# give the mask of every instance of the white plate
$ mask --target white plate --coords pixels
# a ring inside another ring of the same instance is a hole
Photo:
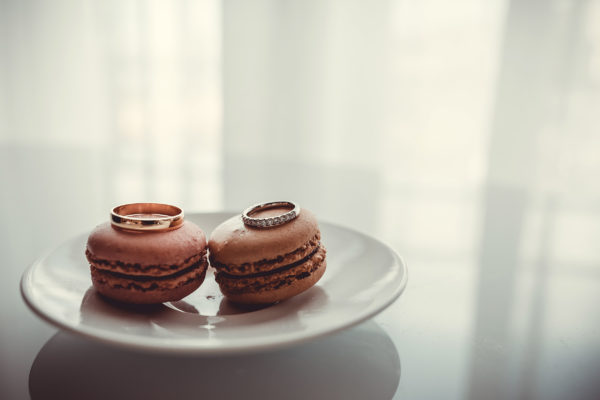
[[[124,306],[104,300],[92,289],[89,267],[84,255],[87,234],[81,235],[57,247],[36,261],[24,274],[21,281],[21,293],[26,303],[37,315],[60,328],[103,342],[144,350],[181,353],[208,354],[235,353],[281,347],[294,344],[335,332],[359,323],[373,316],[391,304],[403,292],[407,279],[407,271],[404,263],[392,249],[374,238],[347,228],[323,222],[320,225],[323,242],[327,249],[327,270],[316,286],[292,299],[260,309],[243,309],[228,302],[220,292],[210,268],[203,284],[197,291],[180,301],[153,306]],[[193,221],[209,233],[222,221],[234,214],[228,213],[186,214],[186,219]]]

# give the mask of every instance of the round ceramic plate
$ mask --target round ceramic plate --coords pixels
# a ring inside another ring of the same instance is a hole
[[[214,280],[213,271],[210,267],[205,280],[199,289],[180,301],[151,306],[129,306],[109,301],[98,295],[91,285],[89,266],[84,255],[87,234],[81,235],[57,247],[36,261],[24,274],[21,281],[21,292],[26,303],[37,315],[60,328],[100,341],[132,348],[154,351],[202,354],[235,353],[281,347],[294,344],[335,332],[359,323],[373,316],[391,304],[401,293],[406,285],[407,275],[405,264],[391,248],[369,236],[347,228],[324,222],[320,224],[323,243],[327,249],[327,269],[322,279],[311,289],[284,302],[261,308],[243,308],[225,300]],[[228,213],[186,214],[186,219],[193,221],[209,233],[222,221],[234,214]]]

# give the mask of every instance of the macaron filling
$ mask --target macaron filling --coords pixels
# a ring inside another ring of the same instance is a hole
[[[207,258],[207,252],[205,248],[201,253],[189,257],[180,265],[145,265],[125,263],[117,260],[99,260],[92,256],[90,252],[86,250],[86,255],[91,265],[91,270],[93,279],[96,283],[106,285],[114,289],[134,289],[142,291],[161,289],[173,289],[195,281],[205,274],[208,265]]]
[[[129,279],[142,282],[146,281],[165,280],[169,280],[180,276],[185,275],[201,266],[206,262],[205,258],[200,258],[197,262],[186,268],[178,271],[172,274],[166,275],[157,276],[145,275],[131,275],[115,271],[101,269],[95,266],[93,267],[103,272],[103,273],[107,274],[116,278]]]
[[[90,263],[100,269],[107,271],[111,271],[125,275],[154,276],[162,276],[186,269],[195,264],[203,258],[206,258],[206,250],[198,254],[188,257],[179,264],[163,264],[143,265],[139,263],[128,263],[117,260],[107,260],[94,257],[89,250],[86,250],[86,257]]]
[[[282,287],[290,285],[297,281],[304,279],[310,276],[317,270],[324,265],[326,251],[324,247],[319,246],[308,256],[301,260],[292,264],[270,271],[243,276],[228,274],[219,270],[216,275],[216,280],[224,291],[229,294],[234,294],[255,292],[278,289]]]
[[[320,247],[320,242],[308,255],[301,259],[292,263],[271,270],[258,272],[253,273],[244,275],[238,275],[230,274],[220,269],[222,268],[226,270],[226,266],[217,262],[211,264],[221,271],[218,272],[225,277],[233,279],[239,279],[259,277],[266,276],[279,273],[288,270],[305,263],[316,254]]]
[[[263,259],[252,262],[247,262],[240,264],[227,263],[222,263],[211,256],[211,265],[217,269],[231,275],[247,276],[251,274],[272,271],[285,267],[293,263],[309,258],[321,246],[320,239],[320,232],[318,232],[308,242],[291,252],[272,259]]]
[[[91,269],[93,280],[97,283],[106,285],[114,289],[133,289],[141,291],[156,290],[169,290],[183,286],[189,283],[196,282],[199,278],[203,278],[206,272],[207,263],[204,259],[196,264],[186,269],[171,275],[159,277],[143,276],[132,276],[98,269],[92,265]]]

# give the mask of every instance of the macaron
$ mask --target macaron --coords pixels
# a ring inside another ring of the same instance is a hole
[[[198,288],[204,280],[208,264],[207,259],[207,243],[205,234],[198,226],[185,220],[179,228],[162,232],[140,232],[123,230],[106,223],[98,226],[89,234],[85,254],[90,264],[92,283],[96,290],[106,297],[123,302],[137,304],[152,304],[180,300]]]
[[[296,217],[276,226],[260,227],[249,226],[244,223],[241,215],[234,216],[221,224],[212,232],[208,245],[210,264],[216,269],[215,276],[223,295],[235,303],[246,304],[269,304],[288,299],[311,288],[323,275],[326,269],[326,250],[321,241],[321,235],[316,217],[308,210],[302,208]],[[269,208],[255,213],[252,217],[261,218],[276,217],[290,210],[284,208]]]

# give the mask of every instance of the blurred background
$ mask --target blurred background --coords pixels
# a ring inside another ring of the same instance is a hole
[[[410,276],[406,295],[377,320],[393,339],[403,364],[398,396],[435,399],[442,389],[446,399],[471,398],[597,398],[600,357],[600,0],[463,1],[354,0],[60,1],[0,1],[0,252],[6,264],[8,289],[16,293],[20,274],[43,250],[106,220],[109,208],[125,202],[154,201],[178,204],[188,212],[237,211],[262,200],[294,199],[323,219],[365,231],[389,243],[409,262]],[[0,328],[0,337],[15,334],[20,327],[18,317]],[[35,351],[2,343],[3,357]],[[0,304],[1,315],[16,315],[15,304]]]

